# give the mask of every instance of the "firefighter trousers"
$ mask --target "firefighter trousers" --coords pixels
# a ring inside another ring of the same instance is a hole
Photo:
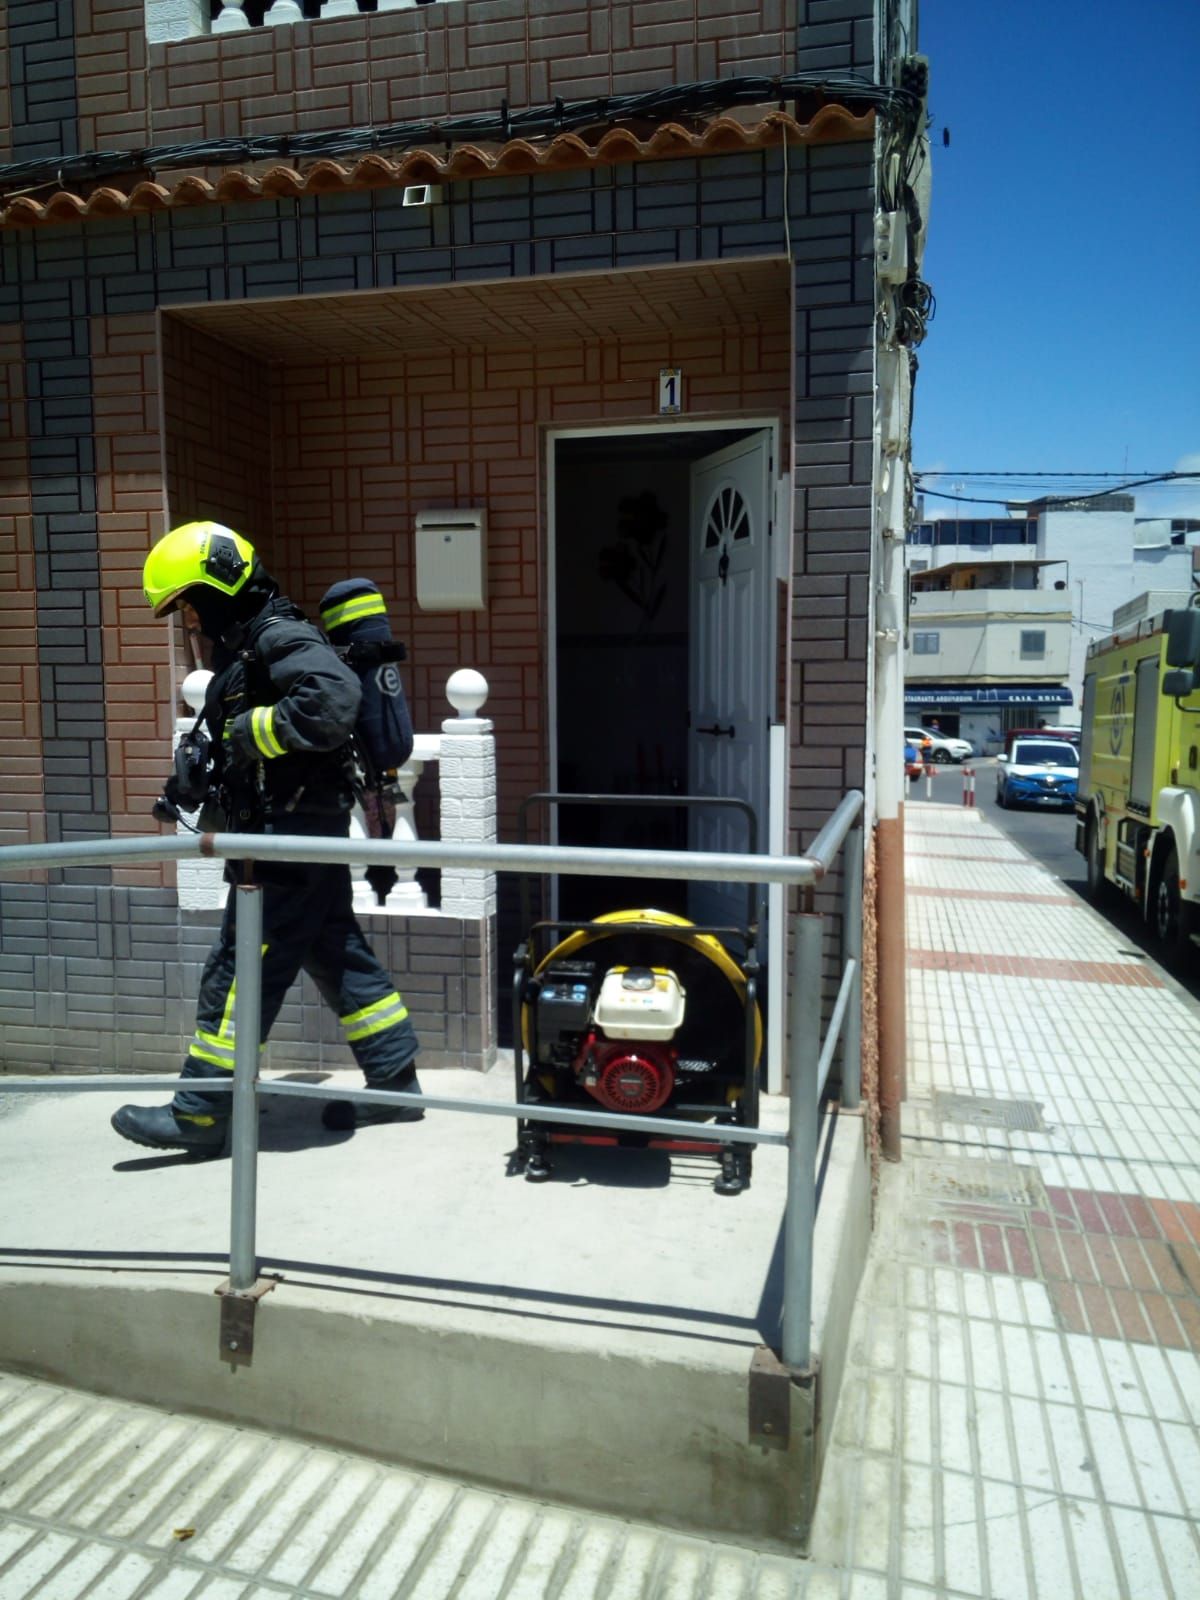
[[[353,912],[351,872],[346,865],[310,864],[288,868],[281,881],[262,883],[263,931],[260,1044],[265,1042],[289,988],[301,971],[307,972],[342,1024],[345,1038],[370,1088],[416,1088],[415,1061],[419,1043],[405,1003],[366,940]],[[186,1079],[232,1074],[235,1062],[235,958],[237,890],[230,890],[218,939],[206,960],[201,979],[195,1029],[173,1104],[176,1113],[194,1119],[226,1119],[230,1113],[230,1096],[187,1091]]]

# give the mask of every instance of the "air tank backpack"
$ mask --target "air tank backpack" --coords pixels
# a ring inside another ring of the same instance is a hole
[[[340,658],[357,673],[362,686],[362,700],[353,736],[363,779],[359,795],[369,838],[392,838],[396,819],[397,773],[412,753],[414,735],[399,668],[407,653],[404,644],[392,638],[383,594],[371,580],[353,577],[332,585],[319,604],[322,627]],[[391,866],[368,867],[365,875],[381,905],[398,876]]]

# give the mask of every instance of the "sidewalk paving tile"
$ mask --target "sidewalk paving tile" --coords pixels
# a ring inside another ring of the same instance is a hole
[[[906,812],[909,1028],[903,1164],[882,1169],[874,1241],[853,1324],[842,1410],[825,1469],[812,1556],[853,1572],[882,1573],[887,1593],[1096,1600],[1192,1600],[1200,1579],[1200,1008],[1159,968],[977,811],[929,804]]]

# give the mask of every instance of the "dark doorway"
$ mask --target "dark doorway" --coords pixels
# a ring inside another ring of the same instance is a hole
[[[747,430],[650,431],[635,435],[608,435],[555,442],[555,614],[557,770],[551,786],[561,793],[661,797],[685,793],[688,784],[690,462],[743,436]],[[618,848],[687,849],[689,827],[682,806],[564,805],[559,811],[559,842]],[[578,921],[615,910],[651,907],[686,915],[687,885],[677,882],[576,877],[560,880],[559,916]]]

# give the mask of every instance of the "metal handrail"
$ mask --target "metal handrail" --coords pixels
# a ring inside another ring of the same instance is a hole
[[[569,871],[583,875],[653,877],[726,882],[777,882],[809,890],[828,873],[839,850],[864,810],[861,791],[846,794],[805,854],[794,857],[516,845],[494,845],[229,833],[2,846],[0,850],[0,879],[17,869],[203,856],[237,860],[273,860],[343,864],[439,865],[514,871]],[[843,1105],[857,1106],[860,1086],[862,851],[848,850],[843,878],[843,971],[833,1015],[823,1041],[820,1024],[824,919],[807,905],[796,915],[789,1062],[789,1125],[786,1133],[721,1123],[705,1127],[705,1140],[725,1144],[785,1146],[788,1151],[782,1359],[794,1371],[807,1371],[811,1360],[811,1312],[817,1121],[821,1094],[839,1039],[843,1046]],[[188,1088],[232,1092],[230,1293],[248,1295],[257,1280],[256,1230],[258,1098],[274,1095],[404,1106],[669,1135],[678,1134],[679,1124],[671,1119],[370,1089],[357,1090],[260,1078],[262,905],[259,885],[238,885],[235,957],[235,1066],[232,1078],[189,1079]],[[136,1074],[22,1077],[0,1074],[0,1092],[84,1092],[177,1088],[179,1078]]]
[[[59,867],[190,858],[241,860],[246,859],[332,864],[470,868],[497,871],[556,871],[588,876],[662,877],[705,881],[742,882],[752,873],[762,880],[809,887],[825,877],[832,854],[826,847],[820,857],[808,853],[793,857],[705,852],[601,849],[578,846],[450,843],[443,841],[404,841],[276,834],[199,833],[0,847],[0,877],[10,868]],[[828,823],[817,838],[827,845]]]

